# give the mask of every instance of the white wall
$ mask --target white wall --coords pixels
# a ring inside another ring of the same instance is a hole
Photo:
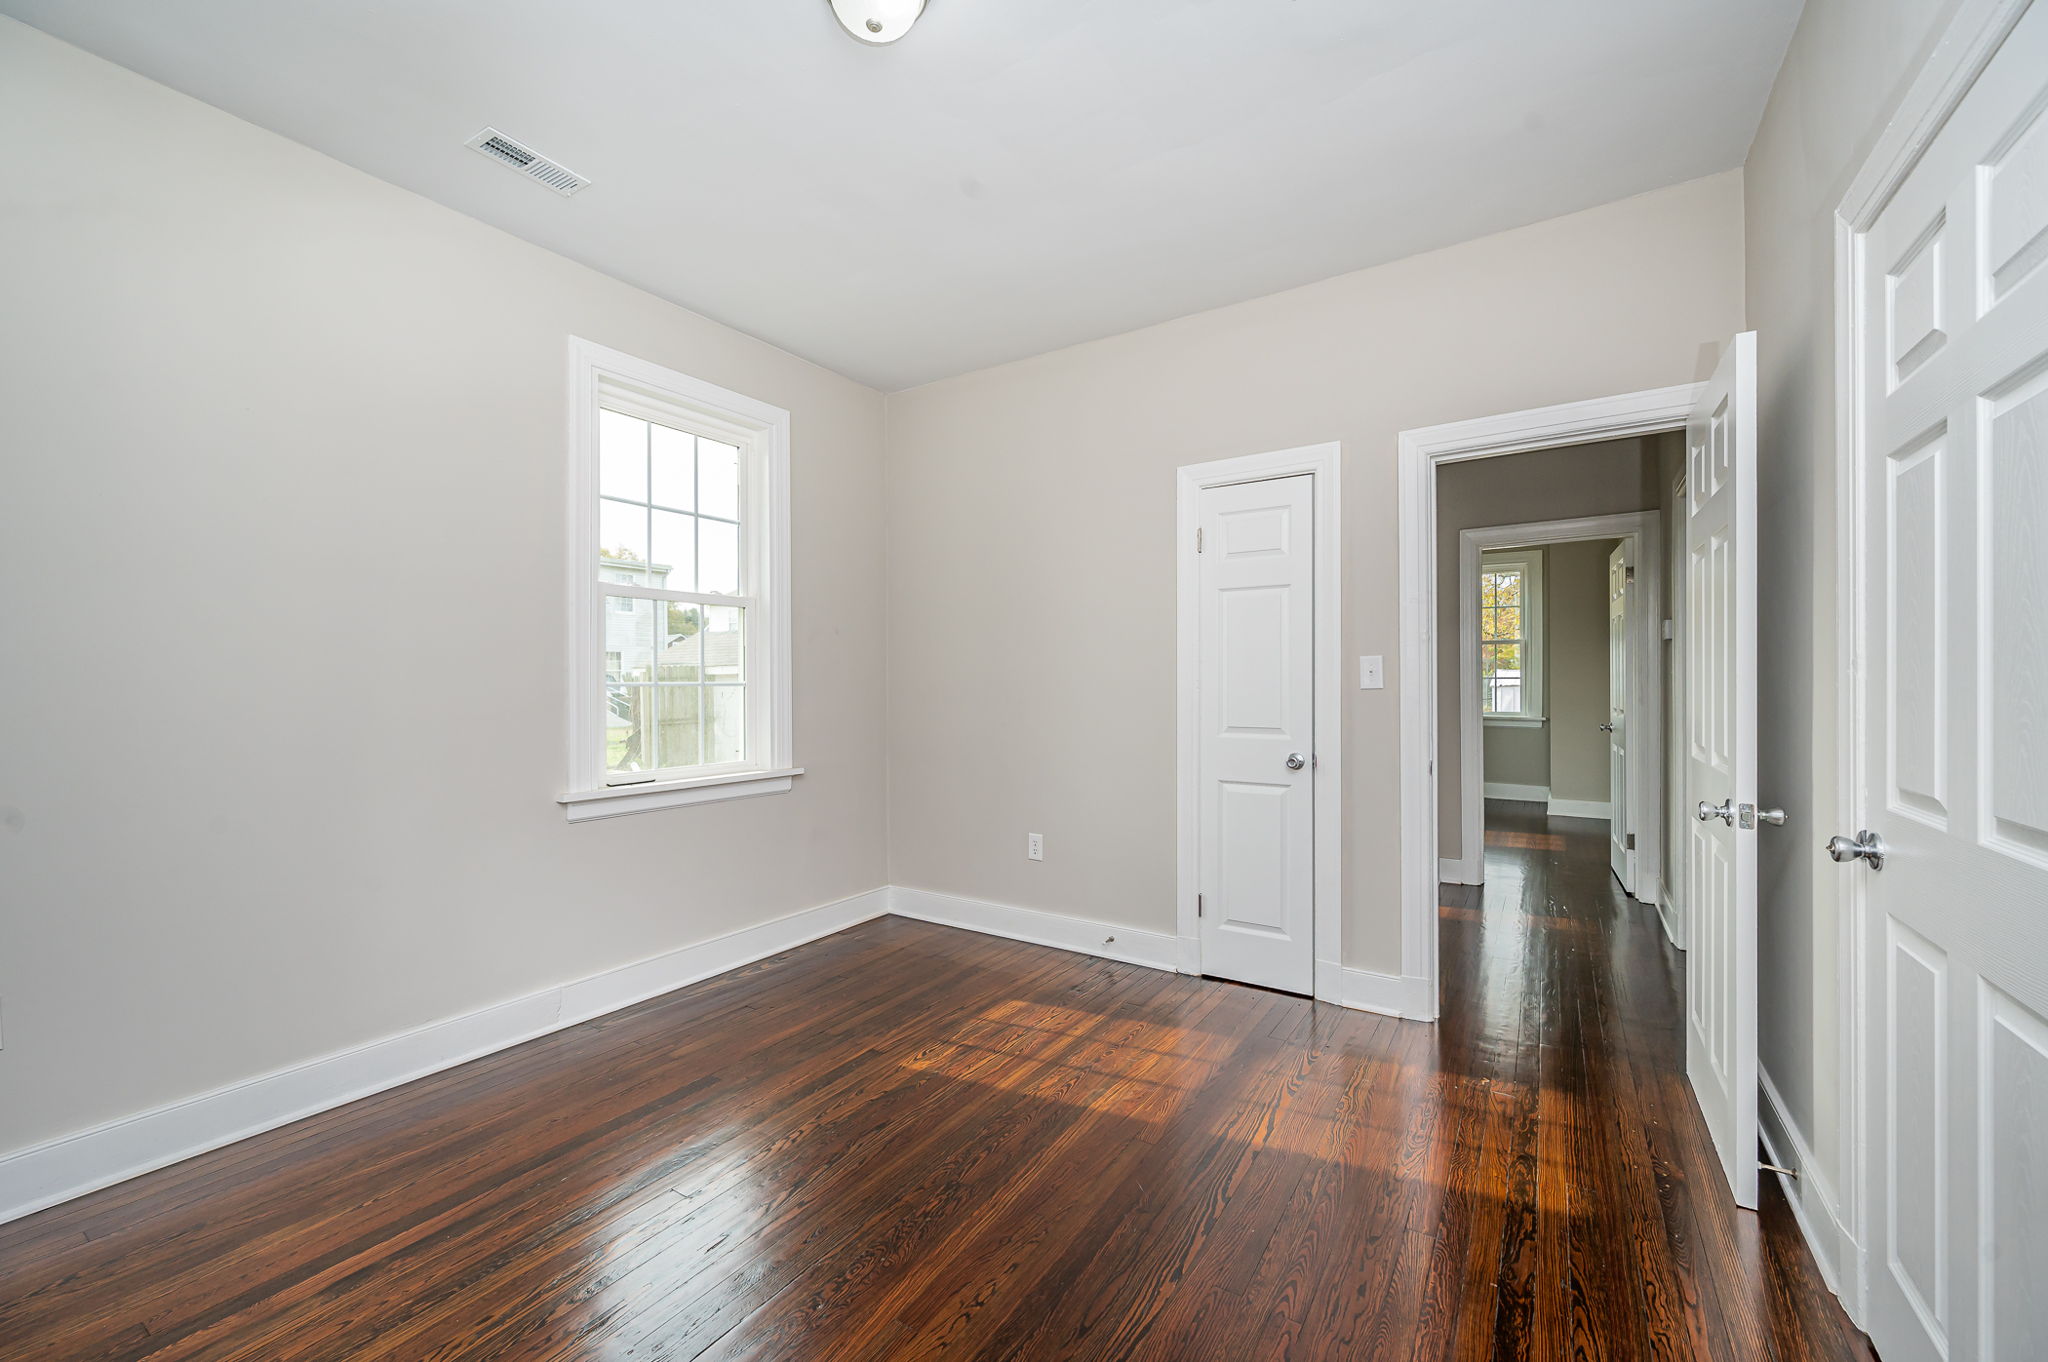
[[[1748,318],[1759,334],[1762,464],[1760,508],[1761,594],[1760,684],[1762,729],[1760,798],[1787,809],[1788,824],[1761,835],[1760,1057],[1837,1185],[1841,1117],[1834,1078],[1842,1062],[1838,1034],[1837,898],[1844,872],[1819,851],[1828,835],[1847,830],[1836,809],[1839,663],[1836,656],[1833,214],[1849,181],[1956,3],[1951,0],[1808,0],[1745,168]]]
[[[883,882],[882,400],[876,393],[332,161],[13,23],[0,19],[0,390],[8,475],[0,506],[0,691],[0,1008],[0,1152],[297,1061],[872,888]],[[564,783],[564,343],[576,333],[793,410],[796,744],[807,773],[787,795],[569,825],[553,799]]]
[[[1174,931],[1174,469],[1182,464],[1336,439],[1345,446],[1345,653],[1386,655],[1388,689],[1346,692],[1346,965],[1399,973],[1395,441],[1402,428],[1695,380],[1742,318],[1739,176],[1729,173],[1208,313],[912,390],[889,398],[889,569],[890,857],[893,882],[1168,932]],[[1046,834],[1046,861],[1024,858],[1025,832]]]

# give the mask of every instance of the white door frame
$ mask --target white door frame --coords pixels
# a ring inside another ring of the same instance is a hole
[[[1663,746],[1666,733],[1661,661],[1662,580],[1660,511],[1639,512],[1465,529],[1459,536],[1460,771],[1461,857],[1459,883],[1482,884],[1484,806],[1483,727],[1478,660],[1478,587],[1483,552],[1608,538],[1629,541],[1636,573],[1630,643],[1628,709],[1628,820],[1638,831],[1635,868],[1637,899],[1655,905],[1663,867]],[[1654,732],[1655,744],[1638,741],[1639,732]],[[1649,715],[1650,725],[1637,724],[1638,715]]]
[[[1877,811],[1866,805],[1860,754],[1870,720],[1866,690],[1869,661],[1863,627],[1868,552],[1859,518],[1864,496],[1864,431],[1858,361],[1870,321],[1861,303],[1865,237],[2033,0],[1964,0],[1855,175],[1835,212],[1835,487],[1837,663],[1848,679],[1838,711],[1836,781],[1838,827],[1815,835],[1870,827]],[[1822,1259],[1833,1258],[1847,1311],[1857,1324],[1867,1323],[1869,1302],[1868,1215],[1876,1203],[1861,1080],[1872,1040],[1863,977],[1869,910],[1867,874],[1838,874],[1837,966],[1847,985],[1840,990],[1836,1019],[1845,1049],[1837,1064],[1837,1111],[1843,1114],[1838,1150],[1839,1194],[1809,1173],[1786,1191],[1808,1224],[1818,1217],[1833,1222],[1833,1232],[1815,1246]]]
[[[1684,427],[1702,383],[1691,383],[1403,431],[1398,437],[1397,476],[1400,589],[1399,665],[1400,669],[1401,895],[1403,975],[1420,979],[1428,1011],[1409,1014],[1434,1018],[1438,1012],[1437,907],[1439,878],[1437,788],[1436,534],[1437,468],[1443,464],[1604,440],[1637,437]]]
[[[1325,1002],[1342,1003],[1342,759],[1341,444],[1332,442],[1183,466],[1176,470],[1177,660],[1177,968],[1180,973],[1201,974],[1201,942],[1197,912],[1199,880],[1199,724],[1198,691],[1200,628],[1199,562],[1195,544],[1199,495],[1205,488],[1305,474],[1314,476],[1314,769],[1314,997]]]

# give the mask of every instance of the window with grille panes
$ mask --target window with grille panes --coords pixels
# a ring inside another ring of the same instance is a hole
[[[576,614],[570,793],[562,798],[574,817],[768,791],[749,781],[789,784],[787,591],[787,412],[652,364],[581,342],[572,347],[573,467]],[[631,806],[578,810],[606,795],[634,796]]]
[[[1535,719],[1543,714],[1539,624],[1541,605],[1541,557],[1536,553],[1519,554],[1489,554],[1482,556],[1479,589],[1479,658],[1482,714],[1488,718]]]

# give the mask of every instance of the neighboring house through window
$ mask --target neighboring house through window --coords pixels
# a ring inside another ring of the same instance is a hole
[[[789,788],[791,776],[787,592],[788,413],[586,341],[571,341],[572,644],[571,787],[562,800],[574,819]]]
[[[1535,720],[1543,715],[1540,618],[1542,598],[1540,550],[1483,554],[1481,561],[1479,616],[1482,714],[1488,718]]]

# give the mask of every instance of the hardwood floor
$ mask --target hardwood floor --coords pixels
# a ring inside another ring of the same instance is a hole
[[[891,918],[0,1228],[0,1357],[32,1359],[915,1359],[1243,1359],[1606,1358],[1827,1359],[1871,1356],[1824,1289],[1775,1187],[1760,1217],[1731,1211],[1683,1082],[1677,961],[1650,912],[1619,895],[1605,869],[1604,825],[1502,812],[1489,841],[1489,884],[1444,908],[1445,1020],[1434,1028]]]

